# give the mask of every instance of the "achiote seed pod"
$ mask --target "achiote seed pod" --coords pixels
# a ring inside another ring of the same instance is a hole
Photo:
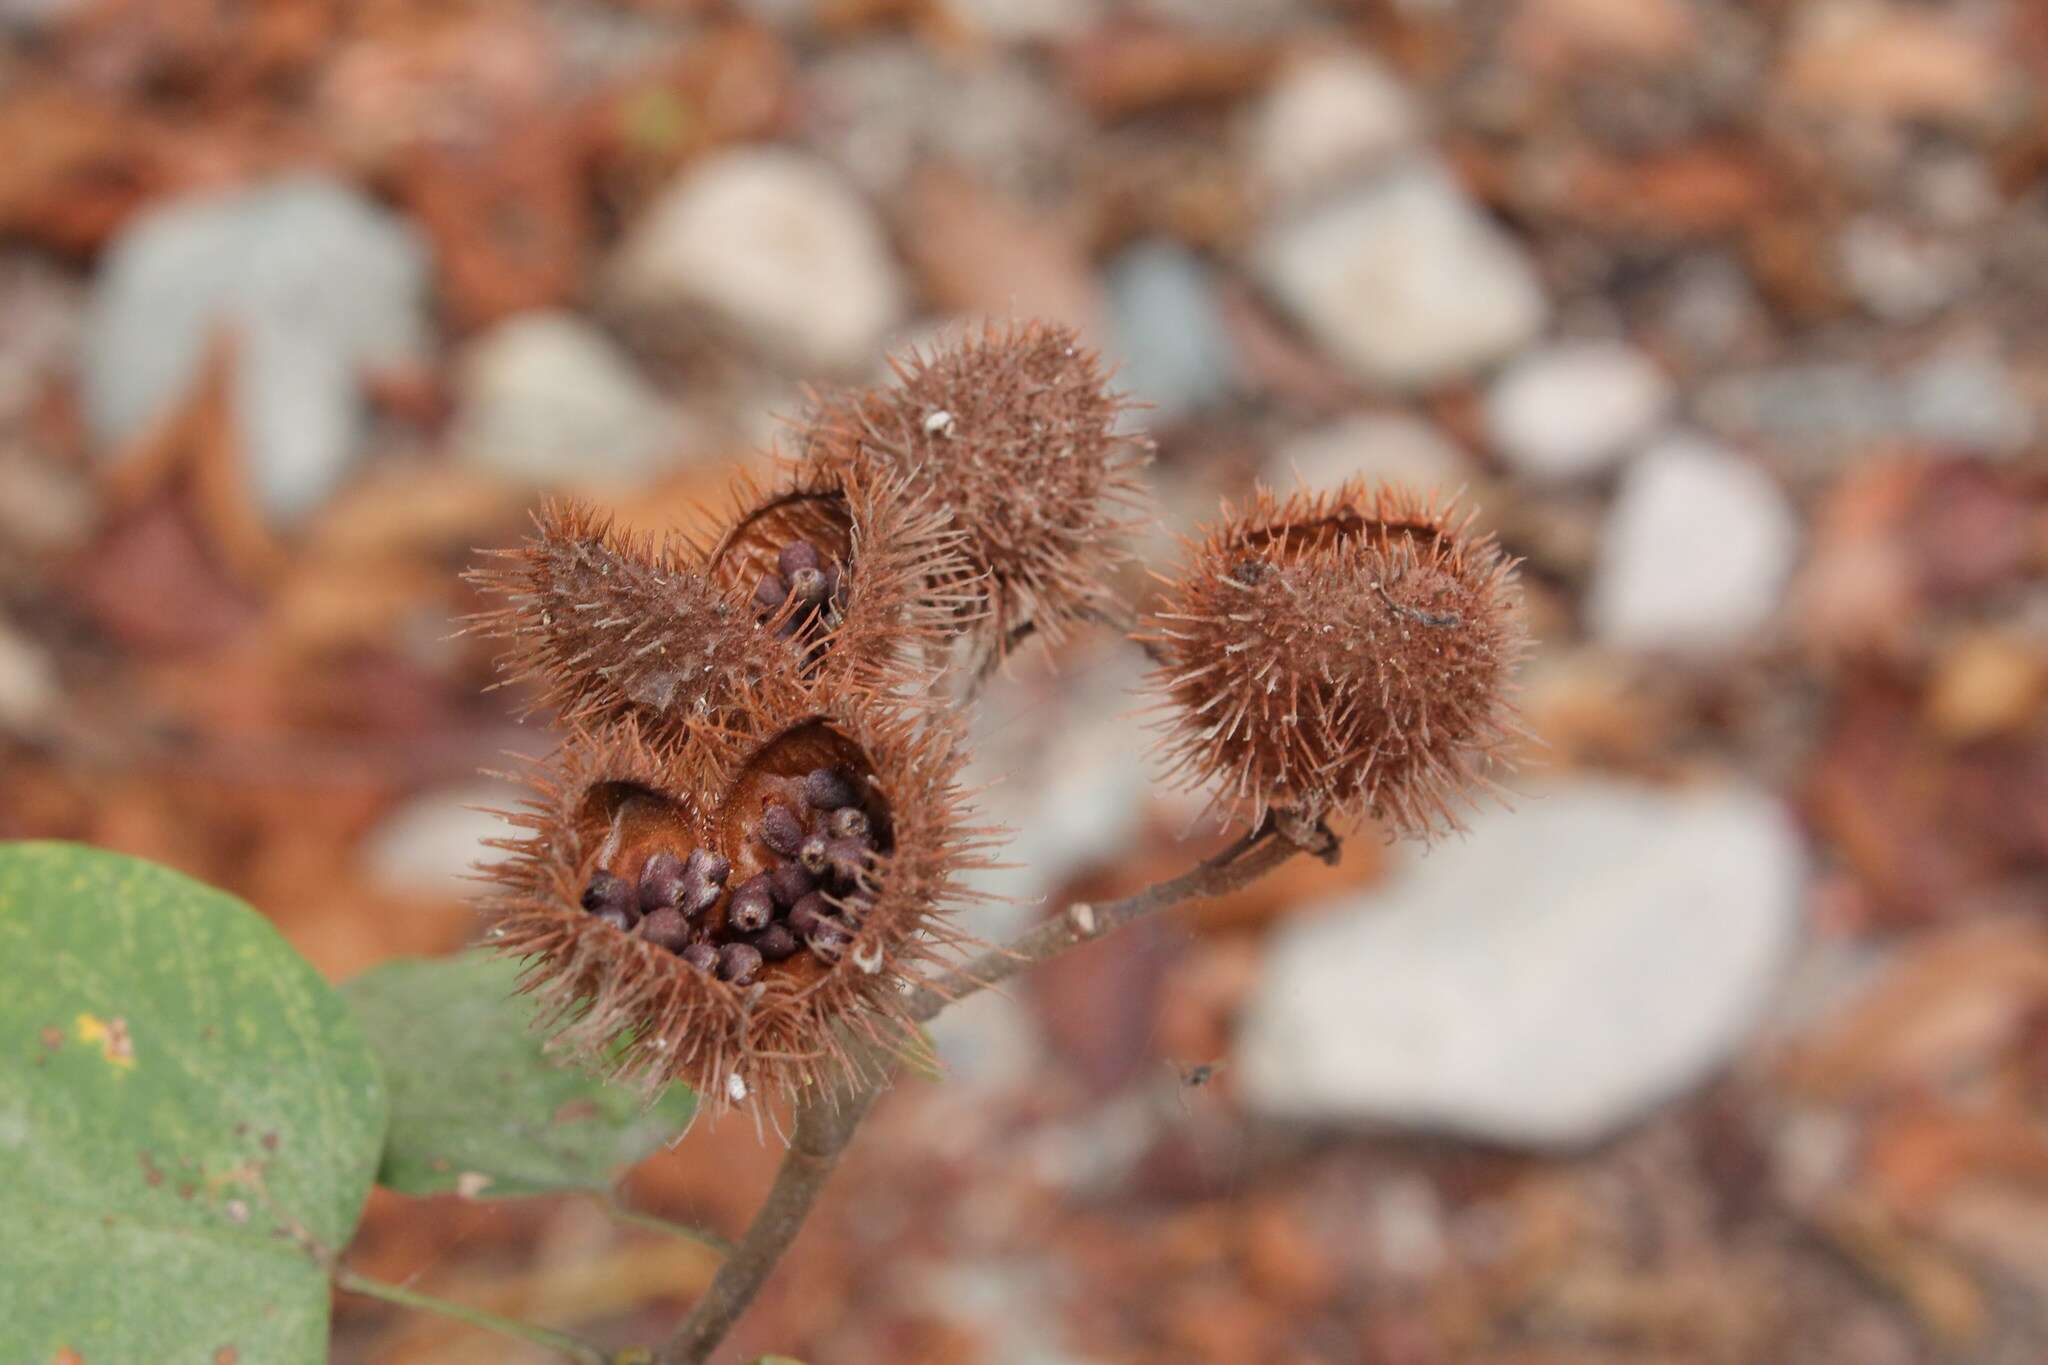
[[[990,832],[971,825],[960,786],[957,732],[946,719],[882,705],[851,691],[786,715],[757,714],[746,727],[696,736],[688,747],[654,745],[635,721],[580,729],[532,777],[532,800],[511,818],[523,836],[497,842],[508,856],[488,871],[497,889],[486,905],[496,947],[528,962],[524,986],[544,1000],[541,1018],[570,1049],[653,1091],[675,1078],[692,1085],[707,1104],[757,1103],[873,1067],[884,1053],[922,1046],[905,1010],[905,988],[962,945],[949,912],[969,896],[962,877],[989,862]],[[645,933],[585,908],[616,900],[615,884],[641,885],[651,864],[658,880],[677,865],[692,885],[712,866],[725,870],[723,897],[698,917],[663,908]],[[762,821],[777,809],[809,830],[848,808],[865,813],[871,841],[853,867],[828,866],[817,878],[762,838]],[[863,906],[857,925],[838,916],[849,905]],[[815,808],[806,792],[839,804]]]
[[[1142,443],[1117,429],[1125,404],[1109,392],[1101,359],[1064,326],[1034,322],[1006,327],[987,324],[979,333],[892,361],[897,383],[830,397],[818,405],[801,430],[803,466],[833,479],[890,473],[938,495],[964,537],[968,575],[951,586],[977,597],[973,627],[988,655],[1000,655],[1026,628],[1056,639],[1068,623],[1105,603],[1109,577],[1125,557],[1119,543],[1141,494],[1134,472],[1145,454]]]
[[[1371,491],[1355,480],[1334,491],[1278,497],[1260,488],[1248,508],[1231,509],[1188,546],[1188,560],[1139,634],[1161,665],[1153,676],[1173,774],[1193,785],[1214,784],[1217,803],[1256,820],[1275,808],[1309,818],[1371,815],[1399,834],[1428,837],[1458,825],[1458,810],[1501,764],[1519,730],[1510,702],[1512,675],[1525,646],[1513,566],[1491,538],[1471,535],[1470,520],[1402,489]]]
[[[839,470],[789,466],[775,483],[742,479],[736,484],[731,514],[702,553],[707,572],[724,593],[747,600],[750,619],[765,640],[779,649],[787,675],[822,694],[852,689],[876,694],[913,691],[943,660],[949,639],[979,608],[961,535],[932,493],[893,471]]]
[[[763,689],[792,688],[783,654],[757,629],[744,594],[729,594],[704,574],[697,553],[679,540],[664,542],[619,531],[602,513],[572,501],[552,501],[534,515],[535,534],[520,548],[487,552],[493,562],[464,576],[482,592],[503,604],[470,620],[471,632],[508,642],[498,664],[506,680],[534,684],[540,705],[555,708],[565,723],[604,723],[632,716],[653,727],[714,721],[758,700]]]

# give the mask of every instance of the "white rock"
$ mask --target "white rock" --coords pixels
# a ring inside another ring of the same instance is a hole
[[[1473,207],[1451,176],[1438,165],[1405,165],[1269,230],[1255,249],[1253,265],[1264,286],[1340,362],[1370,382],[1416,388],[1467,375],[1519,349],[1540,331],[1548,311],[1536,277],[1518,245]]]
[[[707,159],[684,173],[633,228],[622,248],[613,280],[630,306],[686,305],[703,308],[747,333],[756,343],[803,368],[849,371],[867,361],[882,336],[904,313],[904,291],[898,268],[870,206],[845,185],[827,163],[791,149],[758,147],[731,151]]]
[[[1363,51],[1325,52],[1290,66],[1259,105],[1251,125],[1252,162],[1268,189],[1279,199],[1289,200],[1324,192],[1347,177],[1382,164],[1418,139],[1422,122],[1400,80]]]
[[[1486,428],[1502,454],[1519,473],[1538,479],[1561,480],[1587,476],[1611,466],[1649,435],[1671,405],[1672,386],[1648,357],[1628,346],[1606,342],[1566,342],[1541,348],[1517,360],[1491,387],[1485,401]]]
[[[1129,716],[1145,670],[1142,655],[1106,646],[1065,662],[1056,676],[1033,654],[992,680],[973,714],[973,757],[966,780],[987,820],[1011,832],[998,857],[1006,866],[971,874],[975,887],[1009,902],[977,912],[973,933],[1000,942],[1038,918],[1041,903],[1074,875],[1123,855],[1138,832],[1153,783],[1152,735]]]
[[[602,333],[573,314],[549,311],[517,315],[470,342],[455,361],[458,403],[451,441],[462,456],[506,478],[540,484],[567,482],[638,483],[657,473],[667,464],[677,436],[677,423],[658,397],[634,371],[628,358]]]
[[[212,337],[225,326],[238,340],[233,407],[251,462],[252,489],[266,514],[284,524],[311,512],[342,479],[361,445],[365,419],[361,384],[366,369],[415,361],[425,350],[428,261],[424,248],[406,224],[343,185],[307,175],[260,187],[180,200],[150,212],[124,231],[104,260],[83,339],[82,384],[86,416],[102,454],[109,457],[188,390]]]
[[[1550,1145],[1595,1142],[1703,1079],[1731,1055],[1758,1023],[1798,935],[1803,867],[1800,840],[1775,800],[1741,789],[1672,794],[1633,784],[1585,780],[1541,790],[1512,811],[1491,811],[1476,819],[1469,837],[1430,852],[1375,894],[1289,921],[1273,948],[1238,1044],[1238,1075],[1248,1102],[1260,1112],[1281,1118],[1439,1128],[1507,1143]]]
[[[1361,476],[1373,482],[1403,483],[1421,491],[1457,489],[1469,475],[1460,451],[1432,422],[1403,413],[1370,413],[1351,416],[1295,437],[1280,446],[1266,464],[1265,480],[1276,488],[1293,486],[1297,482],[1309,488],[1331,488],[1350,477]]]
[[[1604,642],[1621,648],[1711,651],[1739,645],[1772,619],[1798,551],[1799,527],[1791,504],[1766,474],[1703,439],[1679,434],[1668,438],[1630,467],[1607,518],[1588,608],[1593,634]]]
[[[398,895],[457,898],[473,895],[474,883],[468,879],[474,863],[497,855],[481,841],[514,833],[512,827],[490,811],[514,809],[523,793],[508,784],[475,783],[425,792],[396,807],[367,837],[361,853],[369,881],[381,890]]]
[[[964,30],[999,43],[1050,42],[1076,38],[1097,19],[1098,0],[941,0],[941,10]]]
[[[43,731],[60,702],[60,688],[56,670],[46,651],[19,634],[4,619],[0,619],[0,732],[32,737]]]

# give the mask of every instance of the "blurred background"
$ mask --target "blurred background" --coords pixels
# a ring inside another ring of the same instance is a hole
[[[472,938],[464,874],[507,791],[478,772],[545,744],[453,622],[477,606],[455,576],[480,547],[510,543],[543,489],[584,493],[650,529],[686,523],[803,408],[803,384],[869,380],[885,354],[982,315],[1062,318],[1112,358],[1158,451],[1148,565],[1252,478],[1325,485],[1356,473],[1458,490],[1524,565],[1534,652],[1518,807],[1429,852],[1358,830],[1340,867],[1297,866],[1228,901],[1134,929],[945,1017],[946,1083],[908,1081],[888,1099],[734,1346],[832,1365],[2042,1362],[2048,1349],[2048,7],[2024,0],[276,0],[0,0],[0,836],[74,838],[160,860],[245,896],[331,977]],[[1217,838],[1192,798],[1151,789],[1135,649],[1102,637],[1018,662],[975,727],[989,811],[1019,832],[985,935],[1173,873]],[[366,1273],[625,1342],[660,1334],[713,1269],[698,1248],[615,1227],[587,1201],[415,1202],[378,1194],[353,1255]],[[701,1125],[628,1179],[640,1207],[738,1232],[777,1160],[748,1124]],[[343,1298],[336,1358],[383,1365],[528,1359],[468,1330]]]

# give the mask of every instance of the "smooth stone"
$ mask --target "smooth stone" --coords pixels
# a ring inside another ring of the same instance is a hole
[[[1164,239],[1143,242],[1125,250],[1108,266],[1106,284],[1112,318],[1115,388],[1151,407],[1137,416],[1146,425],[1162,424],[1224,400],[1234,378],[1234,355],[1210,268],[1195,253]]]
[[[1289,919],[1272,946],[1237,1045],[1238,1080],[1248,1105],[1267,1117],[1321,1124],[1406,1126],[1531,1147],[1576,1146],[1604,1139],[1707,1078],[1742,1045],[1763,1018],[1799,936],[1805,859],[1795,827],[1775,799],[1743,787],[1671,792],[1620,781],[1579,779],[1537,790],[1511,810],[1490,810],[1472,820],[1470,834],[1417,859],[1380,890]]]
[[[568,482],[639,483],[668,466],[678,434],[675,418],[609,337],[572,313],[549,311],[516,315],[468,343],[454,363],[458,403],[450,443],[465,459],[505,479],[542,485]]]
[[[1603,643],[1627,649],[1711,652],[1741,646],[1773,619],[1799,549],[1800,527],[1788,498],[1763,471],[1697,436],[1671,435],[1629,467],[1606,520],[1588,606],[1591,633]]]
[[[1657,367],[1639,351],[1616,342],[1560,342],[1531,352],[1512,363],[1488,390],[1483,411],[1487,429],[1501,455],[1517,473],[1540,480],[1561,481],[1594,475],[1614,465],[1652,432],[1672,403],[1672,386]]]
[[[343,184],[307,174],[261,186],[175,200],[142,215],[122,232],[103,258],[82,341],[82,388],[86,418],[101,458],[113,458],[167,408],[185,397],[216,334],[225,327],[237,342],[232,401],[256,500],[268,518],[286,526],[307,517],[339,484],[360,452],[367,422],[362,382],[369,371],[417,362],[426,351],[429,255],[410,226]]]
[[[1285,202],[1323,193],[1346,178],[1380,166],[1418,140],[1423,124],[1404,85],[1382,64],[1361,51],[1325,52],[1290,65],[1257,107],[1250,126],[1251,164],[1274,197]]]
[[[1253,251],[1253,268],[1264,286],[1334,359],[1364,381],[1405,389],[1422,389],[1473,374],[1517,351],[1540,332],[1549,311],[1534,271],[1520,246],[1473,205],[1451,175],[1435,162],[1403,165],[1267,230]]]
[[[735,327],[766,351],[805,369],[851,372],[866,362],[883,336],[905,313],[904,284],[872,206],[851,189],[828,163],[803,152],[780,147],[750,147],[716,154],[687,169],[630,230],[614,266],[613,281],[627,307],[697,306]]]
[[[398,805],[366,837],[360,853],[368,880],[379,889],[392,894],[456,899],[473,897],[476,883],[470,878],[476,864],[501,856],[482,841],[509,836],[510,828],[494,811],[515,809],[525,793],[509,784],[475,783],[426,791]]]
[[[1396,483],[1421,491],[1456,489],[1470,474],[1460,449],[1432,422],[1403,412],[1356,414],[1296,436],[1282,444],[1266,464],[1266,481],[1273,487],[1333,488],[1349,478],[1363,478],[1370,484]]]

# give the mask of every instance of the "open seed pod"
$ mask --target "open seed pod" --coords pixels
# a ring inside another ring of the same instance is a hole
[[[928,679],[944,659],[948,641],[982,604],[958,532],[937,500],[895,472],[791,467],[770,485],[744,478],[735,487],[733,514],[703,556],[707,574],[728,599],[744,600],[750,621],[788,653],[788,675],[815,691],[902,695]]]
[[[519,548],[486,552],[494,562],[465,576],[487,595],[502,599],[504,605],[471,619],[470,631],[507,642],[498,667],[507,681],[533,683],[541,706],[554,709],[569,724],[614,722],[632,716],[655,728],[718,721],[737,708],[758,705],[763,694],[793,691],[785,650],[756,624],[752,610],[699,571],[697,556],[679,539],[665,541],[621,532],[602,514],[579,502],[551,501],[534,515],[535,534]]]
[[[499,950],[528,960],[525,988],[540,993],[561,1045],[653,1093],[674,1078],[686,1081],[714,1106],[748,1105],[873,1068],[883,1053],[917,1052],[923,1044],[904,1010],[904,986],[960,945],[948,913],[967,896],[961,875],[988,862],[989,831],[970,828],[957,778],[960,759],[949,727],[849,695],[744,737],[734,731],[679,752],[656,749],[633,724],[576,733],[536,779],[531,802],[509,818],[526,833],[498,844],[509,856],[489,870],[497,889],[485,906]]]
[[[1513,567],[1491,538],[1470,535],[1470,520],[1400,488],[1369,492],[1360,480],[1331,491],[1278,497],[1264,489],[1188,544],[1189,559],[1138,636],[1154,650],[1171,774],[1195,785],[1215,783],[1217,803],[1257,821],[1273,808],[1310,818],[1371,815],[1399,834],[1428,837],[1458,825],[1457,811],[1502,763],[1518,728],[1510,702],[1513,671],[1526,646]]]
[[[1064,326],[1035,322],[1003,327],[993,324],[933,351],[891,360],[898,382],[821,400],[802,429],[800,449],[806,463],[833,474],[892,472],[935,494],[965,536],[964,549],[982,602],[972,626],[989,653],[1000,656],[1027,629],[1057,639],[1067,623],[1105,604],[1109,577],[1124,557],[1119,543],[1142,493],[1133,473],[1145,454],[1142,443],[1116,430],[1125,404],[1109,392],[1099,357]]]

